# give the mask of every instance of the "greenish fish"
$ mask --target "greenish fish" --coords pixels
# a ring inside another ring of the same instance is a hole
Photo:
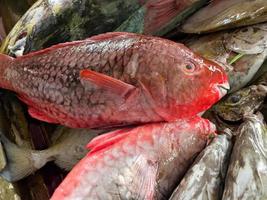
[[[0,177],[0,199],[3,200],[20,200],[22,199],[19,193],[19,191],[17,185],[14,183],[10,183],[8,182],[4,179]]]
[[[182,26],[181,31],[188,33],[202,33],[211,32],[243,26],[256,24],[267,21],[267,5],[266,0],[214,0],[207,6],[197,12],[188,19]]]
[[[191,168],[187,172],[182,180],[171,196],[170,200],[204,200],[216,200],[221,198],[223,190],[223,185],[226,174],[228,164],[230,159],[230,155],[232,147],[232,142],[231,140],[232,136],[231,132],[228,128],[224,134],[219,135],[215,137],[209,145],[199,154]]]
[[[247,114],[252,114],[259,110],[261,107],[267,94],[267,86],[261,84],[259,85],[252,85],[250,86],[237,91],[234,93],[230,94],[214,106],[214,109],[217,115],[218,115],[223,119],[230,122],[236,122],[242,120],[244,116],[249,115]]]
[[[247,116],[246,120],[240,127],[238,131],[232,153],[230,162],[227,173],[224,189],[223,200],[234,200],[238,199],[247,200],[260,200],[267,199],[267,128],[266,124],[263,119],[263,117],[260,113],[257,115],[253,115]]]
[[[130,32],[137,33],[160,36],[164,35],[175,28],[184,20],[193,13],[203,6],[208,3],[209,0],[164,0],[166,1],[159,0],[155,0],[149,2],[143,6],[133,14],[121,25],[114,31]]]
[[[8,54],[13,54],[17,56],[25,54],[29,52],[42,49],[58,43],[83,39],[97,34],[114,30],[116,28],[142,5],[146,1],[134,0],[85,0],[39,0],[28,10],[16,24],[5,39],[0,49],[0,52]]]
[[[47,162],[52,161],[61,168],[67,170],[71,170],[74,165],[81,159],[85,156],[88,151],[86,148],[86,144],[92,139],[103,132],[102,130],[76,129],[71,129],[64,127],[58,127],[58,128],[53,135],[52,141],[52,145],[47,149],[39,151],[21,147],[11,142],[4,136],[0,134],[1,141],[4,147],[5,155],[6,153],[7,164],[5,168],[0,172],[0,176],[7,180],[11,182],[17,181],[33,173],[45,165]]]

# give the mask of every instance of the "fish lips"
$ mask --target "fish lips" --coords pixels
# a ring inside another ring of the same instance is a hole
[[[226,82],[222,84],[219,84],[215,86],[219,93],[219,98],[221,98],[227,94],[230,89],[230,85],[229,82]]]

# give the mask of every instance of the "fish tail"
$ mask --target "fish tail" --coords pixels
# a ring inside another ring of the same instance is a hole
[[[46,155],[46,150],[42,151],[38,151],[21,147],[15,144],[10,141],[2,134],[1,133],[0,138],[0,139],[4,147],[5,154],[6,156],[7,164],[4,169],[0,172],[0,176],[10,182],[14,182],[19,180],[33,173],[39,169],[46,164],[49,160]]]
[[[7,89],[11,89],[9,84],[4,77],[4,73],[6,69],[10,67],[14,59],[14,58],[11,57],[7,55],[3,54],[0,53],[0,87],[3,88]]]

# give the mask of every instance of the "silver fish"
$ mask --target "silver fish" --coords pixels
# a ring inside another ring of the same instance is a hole
[[[229,166],[228,169],[224,189],[223,200],[237,200],[235,199],[249,200],[247,199],[260,200],[267,199],[267,127],[262,115],[258,114],[259,115],[252,115],[247,117],[245,121],[240,127],[237,134],[236,141],[234,145]]]
[[[229,69],[227,72],[231,88],[229,92],[233,92],[238,90],[248,84],[252,79],[260,68],[267,57],[267,28],[266,30],[267,23],[263,23],[252,26],[241,28],[235,30],[220,32],[215,34],[198,37],[191,39],[185,43],[193,50],[197,52],[206,58],[220,63],[224,65]]]
[[[199,154],[191,168],[187,172],[182,180],[171,196],[170,200],[204,200],[215,200],[219,199],[222,195],[223,189],[223,184],[226,173],[232,147],[232,140],[231,142],[232,135],[231,130],[227,129],[224,134],[219,135],[213,139],[209,146],[208,146]]]
[[[39,151],[20,147],[15,144],[11,142],[4,136],[0,135],[1,140],[3,144],[7,160],[7,166],[0,172],[0,176],[11,182],[17,181],[33,173],[45,165],[48,161],[54,161],[56,165],[66,170],[70,170],[77,162],[85,156],[88,151],[85,146],[92,139],[104,131],[99,130],[79,129],[71,129],[64,127],[58,127],[52,139],[53,143],[48,149]]]
[[[212,32],[220,30],[243,26],[256,24],[267,21],[267,7],[266,0],[213,0],[210,4],[197,12],[193,15],[187,20],[185,22],[181,29],[183,32],[190,33],[197,33]]]

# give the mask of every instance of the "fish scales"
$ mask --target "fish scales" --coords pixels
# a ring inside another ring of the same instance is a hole
[[[227,78],[221,66],[201,58],[182,45],[164,39],[127,33],[107,33],[84,40],[59,45],[14,59],[2,55],[2,73],[3,79],[1,84],[4,88],[12,90],[19,94],[20,99],[30,106],[29,113],[34,117],[44,121],[63,124],[72,127],[87,127],[94,128],[99,127],[174,120],[178,118],[194,115],[211,105],[224,95],[225,91],[220,89],[220,85],[227,85]],[[192,85],[196,81],[204,82],[197,87]],[[192,105],[196,109],[188,110],[188,105]],[[191,85],[190,91],[186,88]]]
[[[62,200],[73,199],[134,199],[138,200],[149,199],[167,199],[192,162],[194,158],[204,147],[207,141],[209,135],[215,131],[215,126],[207,120],[198,117],[194,117],[189,119],[182,119],[172,123],[161,123],[149,124],[132,128],[118,130],[96,138],[90,142],[88,146],[92,151],[78,163],[55,192],[51,199],[54,200],[58,199]]]

